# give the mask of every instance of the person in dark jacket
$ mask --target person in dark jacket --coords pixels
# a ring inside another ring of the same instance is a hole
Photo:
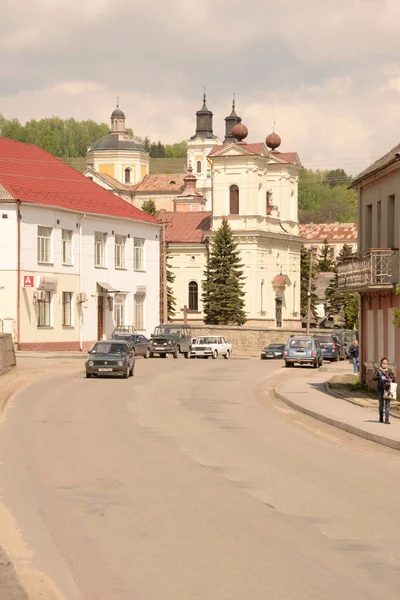
[[[390,390],[390,383],[395,381],[395,374],[388,364],[388,359],[385,357],[381,359],[379,367],[376,368],[372,379],[378,382],[377,389],[379,404],[379,421],[383,424],[383,413],[385,410],[385,423],[390,425],[390,397],[384,397],[386,392]]]
[[[350,345],[349,350],[349,355],[353,365],[354,374],[357,375],[359,372],[359,343],[357,339]]]

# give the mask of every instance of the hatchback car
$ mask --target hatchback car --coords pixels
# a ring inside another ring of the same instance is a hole
[[[317,336],[320,343],[323,356],[323,359],[331,362],[336,361],[343,360],[346,358],[346,354],[345,349],[340,342],[335,336]]]
[[[269,345],[265,347],[261,353],[261,358],[262,360],[269,359],[273,359],[284,358],[285,344],[269,344]]]
[[[91,378],[92,376],[117,375],[127,378],[134,374],[135,359],[133,350],[125,341],[115,340],[97,341],[90,352],[89,350],[89,357],[86,362],[86,377]]]
[[[317,368],[321,366],[323,362],[323,357],[321,347],[318,339],[313,337],[290,337],[285,349],[285,367],[291,367],[297,364],[303,365],[304,364],[312,365],[313,368]]]

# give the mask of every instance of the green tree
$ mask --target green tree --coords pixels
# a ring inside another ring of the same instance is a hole
[[[327,301],[326,308],[326,314],[336,320],[337,324],[347,329],[358,329],[359,299],[357,294],[339,291],[338,264],[336,261],[334,271],[334,275],[330,283],[325,292],[325,296]],[[338,256],[339,260],[348,256],[352,253],[352,249],[345,244]]]
[[[167,250],[166,278],[167,280],[167,303],[168,321],[170,321],[177,311],[175,309],[176,305],[176,299],[173,292],[173,286],[175,279],[175,275],[172,270],[170,262],[171,257]]]
[[[303,246],[301,250],[301,279],[300,294],[301,298],[300,305],[301,318],[307,318],[309,281],[310,269],[310,251]],[[313,257],[312,266],[311,298],[310,311],[315,320],[318,320],[317,307],[316,309],[317,300],[316,287],[314,280],[318,272],[318,266],[316,261]]]
[[[333,188],[339,185],[343,185],[348,186],[351,182],[352,178],[341,168],[336,168],[338,169],[330,170],[325,172],[324,180],[324,184],[329,185],[329,187]]]
[[[151,199],[144,201],[142,206],[142,210],[153,216],[157,216],[157,211],[155,202]]]
[[[242,264],[240,258],[240,253],[237,249],[237,245],[233,238],[233,234],[228,222],[224,219],[214,238],[208,258],[203,285],[203,303],[205,315],[205,323],[219,325],[243,325],[246,321],[246,315],[244,309],[244,295],[243,288],[245,276],[243,275]]]
[[[334,179],[334,175],[329,176],[330,171],[314,171],[307,169],[302,169],[299,176],[299,186],[298,190],[299,206],[299,218],[301,223],[348,222],[354,222],[357,217],[357,193],[353,190],[349,190],[346,183],[331,185],[339,180]]]
[[[335,270],[335,261],[333,256],[332,256],[330,247],[328,244],[327,239],[324,239],[324,245],[320,249],[318,259],[318,268],[320,272],[330,272]]]

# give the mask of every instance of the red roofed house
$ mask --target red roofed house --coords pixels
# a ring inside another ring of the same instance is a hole
[[[341,290],[360,293],[360,360],[362,381],[370,383],[372,377],[374,363],[378,363],[382,357],[387,357],[390,363],[396,365],[400,360],[400,329],[394,323],[394,308],[400,308],[400,296],[395,293],[400,281],[399,253],[400,241],[400,145],[397,145],[384,156],[376,161],[356,177],[350,185],[358,190],[359,229],[358,236],[359,255],[343,261],[339,268],[339,285]]]
[[[247,129],[236,115],[228,117],[226,136],[223,145],[217,143],[209,150],[208,145],[214,138],[212,132],[212,114],[204,107],[204,113],[198,114],[196,134],[200,140],[200,133],[207,142],[207,160],[212,178],[212,211],[204,211],[200,203],[205,201],[203,196],[190,195],[190,212],[162,212],[159,219],[166,222],[166,233],[171,267],[175,275],[173,290],[177,301],[175,320],[183,320],[185,305],[189,321],[202,321],[204,317],[202,303],[202,285],[208,250],[212,245],[213,237],[225,218],[229,223],[241,254],[245,277],[245,309],[247,313],[247,323],[269,327],[300,328],[300,256],[302,240],[299,235],[297,190],[298,186],[298,176],[301,164],[296,153],[281,153],[277,151],[281,139],[274,133],[267,137],[266,143],[248,144],[244,141],[247,135]],[[199,168],[206,164],[199,157]],[[176,211],[180,210],[179,205],[176,201]]]
[[[159,224],[154,218],[107,191],[56,158],[36,147],[0,137],[0,237],[2,249],[0,256],[0,331],[11,332],[19,349],[60,350],[84,349],[92,345],[95,340],[109,336],[117,325],[134,325],[139,331],[149,334],[159,322]]]
[[[299,224],[299,230],[301,237],[305,238],[304,245],[307,248],[313,248],[317,250],[319,255],[319,250],[324,246],[326,241],[330,247],[332,257],[337,258],[344,245],[349,246],[355,254],[357,250],[357,223],[329,223],[327,224]]]

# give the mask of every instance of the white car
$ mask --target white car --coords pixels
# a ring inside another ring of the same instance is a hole
[[[232,345],[228,343],[224,337],[216,336],[205,336],[197,338],[196,342],[191,349],[191,356],[197,358],[201,357],[206,358],[212,357],[214,359],[218,358],[218,356],[222,356],[228,360],[232,352]]]

